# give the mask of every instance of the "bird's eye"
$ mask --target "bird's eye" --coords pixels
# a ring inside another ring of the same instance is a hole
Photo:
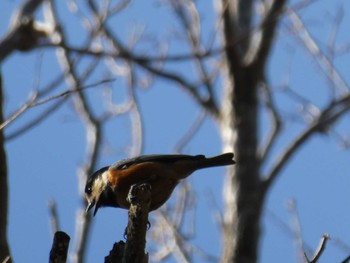
[[[92,192],[91,187],[88,187],[86,190],[86,191],[87,194],[91,194],[91,190]]]

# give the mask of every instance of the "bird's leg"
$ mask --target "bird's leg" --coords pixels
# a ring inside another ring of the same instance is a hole
[[[139,196],[139,192],[149,191],[150,193],[151,189],[151,185],[146,181],[142,181],[144,182],[137,183],[132,185],[130,189],[127,197],[127,201],[131,204],[135,202],[142,202],[143,200],[142,201],[143,195]],[[141,200],[136,200],[138,198]],[[148,201],[149,200],[144,200],[144,201]]]
[[[127,201],[131,204],[133,204],[137,202],[148,202],[149,200],[141,200],[145,198],[146,199],[145,196],[142,196],[142,193],[151,191],[151,186],[148,182],[150,181],[148,179],[147,181],[143,181],[132,185],[130,188],[127,198]],[[127,231],[128,227],[126,227],[124,231],[124,239],[127,240]],[[147,219],[147,229],[148,231],[151,225],[149,221]]]
[[[143,181],[132,185],[130,188],[127,198],[127,200],[130,204],[130,205],[138,203],[145,203],[150,202],[149,198],[151,197],[147,196],[144,196],[145,193],[150,193],[151,189],[151,185],[147,182],[151,181],[149,180],[145,181]],[[127,240],[128,232],[128,227],[126,227],[124,231],[124,239]],[[149,230],[151,224],[147,219],[147,230]]]
[[[127,231],[128,227],[126,227],[124,231],[123,238],[124,236],[124,240],[127,240]]]
[[[139,192],[151,192],[151,187],[150,183],[153,178],[150,178],[152,179],[142,181],[131,186],[127,197],[127,201],[131,204],[136,202],[140,202],[145,201],[143,202],[147,202],[150,200],[142,200],[144,197],[145,196],[140,196]],[[149,230],[151,226],[151,224],[148,219],[147,222],[147,230]],[[126,240],[127,234],[127,227],[124,232],[124,237]],[[138,197],[140,200],[137,200]]]
[[[130,188],[129,193],[127,199],[130,203],[129,211],[128,216],[128,225],[126,231],[126,241],[127,239],[122,262],[148,262],[148,254],[145,254],[146,237],[148,216],[151,200],[151,188],[150,184],[144,183],[134,185]]]

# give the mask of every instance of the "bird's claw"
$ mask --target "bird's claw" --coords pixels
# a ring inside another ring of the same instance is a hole
[[[136,200],[137,202],[137,198],[139,191],[146,192],[150,192],[151,188],[151,185],[145,182],[141,182],[143,183],[138,183],[131,186],[127,199],[127,200],[130,204],[135,202]]]

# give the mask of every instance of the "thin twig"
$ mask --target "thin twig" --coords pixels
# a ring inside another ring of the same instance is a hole
[[[44,0],[26,0],[18,9],[12,19],[10,29],[4,37],[0,41],[0,61],[2,61],[7,57],[13,52],[17,50],[27,51],[37,47],[37,42],[39,38],[46,36],[46,32],[41,29],[36,28],[35,25],[36,22],[33,17],[36,10],[41,4]]]
[[[57,28],[57,33],[61,41],[62,46],[58,49],[57,54],[58,59],[61,64],[62,70],[65,74],[65,78],[72,90],[76,90],[74,104],[78,113],[85,123],[87,143],[86,164],[79,170],[78,177],[79,193],[81,197],[81,201],[82,207],[85,203],[85,200],[83,191],[87,176],[92,173],[96,165],[98,153],[101,146],[101,125],[93,114],[92,110],[80,88],[83,80],[87,78],[87,74],[86,73],[83,79],[78,77],[77,69],[74,65],[74,59],[71,58],[71,54],[66,50],[64,49],[66,37],[62,26],[57,26],[60,25],[56,12],[56,10],[52,2],[48,2],[46,7]],[[72,257],[72,262],[84,262],[84,256],[85,256],[89,230],[90,228],[91,216],[85,213],[85,208],[81,207],[78,210],[76,224],[76,232],[75,236],[76,240],[76,245]],[[92,63],[96,66],[96,62]]]
[[[266,86],[268,85],[266,83],[262,85],[264,96],[265,94],[266,101],[266,105],[268,109],[270,114],[271,124],[271,129],[267,137],[264,141],[266,141],[267,142],[263,145],[262,145],[260,150],[259,151],[259,155],[262,163],[267,159],[276,140],[281,130],[282,122],[280,115],[278,112],[277,106],[271,94],[271,88]]]
[[[24,113],[30,108],[38,106],[49,102],[53,100],[59,99],[63,99],[67,96],[73,94],[71,93],[80,92],[89,88],[91,88],[107,83],[114,81],[116,79],[105,79],[94,83],[83,86],[78,87],[74,89],[68,89],[55,95],[42,99],[38,100],[37,98],[39,93],[35,92],[31,97],[28,102],[24,104],[13,114],[5,121],[0,125],[0,130],[6,127]]]
[[[265,187],[267,187],[272,183],[279,173],[284,166],[296,152],[304,143],[306,141],[311,138],[311,136],[317,133],[326,131],[328,127],[337,121],[343,115],[350,110],[350,96],[345,96],[337,100],[331,102],[326,108],[322,110],[318,117],[308,126],[302,131],[284,149],[276,160],[271,169],[267,174],[265,182]]]
[[[53,113],[61,106],[63,105],[64,101],[65,100],[62,100],[58,101],[53,104],[47,109],[28,122],[24,124],[20,127],[8,134],[6,134],[5,139],[7,142],[14,139],[30,130],[31,129],[37,127],[37,125],[49,117]]]
[[[350,260],[350,255],[348,256],[342,261],[339,263],[348,263]]]
[[[34,93],[31,97],[28,102],[23,105],[14,113],[6,120],[1,124],[0,125],[0,130],[2,130],[4,128],[16,119],[21,115],[29,108],[30,108],[32,103],[36,100],[37,96],[37,93]]]
[[[291,228],[293,236],[297,251],[297,255],[298,255],[300,260],[302,260],[305,252],[304,251],[304,244],[302,235],[302,231],[301,227],[300,220],[296,205],[296,201],[292,199],[293,200],[289,200],[288,205],[288,209],[291,216]]]
[[[326,244],[330,237],[329,234],[324,234],[320,242],[319,246],[315,252],[315,253],[311,260],[307,257],[306,253],[304,253],[305,261],[308,263],[317,263],[319,259],[324,251],[326,247]]]
[[[49,202],[48,207],[49,205],[49,215],[51,226],[51,230],[53,234],[59,231],[60,227],[59,220],[56,203],[53,199],[50,199]]]
[[[139,106],[136,93],[135,91],[136,87],[136,77],[132,66],[130,63],[129,67],[128,78],[129,81],[128,90],[131,102],[131,107],[129,113],[130,118],[132,126],[131,128],[132,140],[132,148],[130,151],[130,155],[133,156],[137,156],[141,154],[143,150],[143,121],[141,112]]]
[[[329,59],[322,51],[319,46],[309,32],[300,17],[293,9],[289,9],[289,17],[291,22],[293,26],[292,30],[297,31],[295,32],[299,34],[295,34],[304,46],[316,60],[323,71],[331,83],[334,83],[341,93],[341,95],[345,95],[349,94],[350,90],[349,86],[346,81],[342,76],[335,66]]]
[[[30,106],[30,107],[34,107],[48,102],[59,98],[63,98],[71,94],[76,92],[80,92],[84,90],[98,86],[107,83],[112,82],[116,79],[112,78],[114,79],[105,79],[94,83],[76,87],[73,89],[68,89],[58,94],[39,100],[33,102]]]
[[[205,111],[201,111],[199,115],[195,119],[192,123],[188,130],[186,132],[175,145],[174,148],[174,152],[176,153],[180,153],[184,150],[183,149],[196,134],[199,130],[203,123],[206,118],[207,115]]]

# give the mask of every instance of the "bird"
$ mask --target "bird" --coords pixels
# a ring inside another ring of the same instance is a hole
[[[233,153],[225,153],[211,157],[206,157],[202,155],[168,154],[156,154],[142,155],[137,157],[124,159],[120,160],[109,166],[104,167],[96,171],[88,178],[85,188],[85,194],[88,204],[86,212],[89,212],[94,206],[95,208],[93,213],[94,217],[100,207],[114,207],[118,208],[129,209],[130,205],[127,198],[130,188],[134,185],[145,183],[149,184],[151,188],[151,198],[150,211],[156,210],[166,202],[179,182],[187,177],[197,170],[211,167],[232,165],[235,164]]]

